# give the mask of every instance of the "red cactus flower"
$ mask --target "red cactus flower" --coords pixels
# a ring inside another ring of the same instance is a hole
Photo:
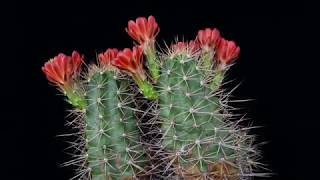
[[[133,46],[133,50],[126,48],[118,53],[116,58],[112,61],[112,65],[113,65],[119,68],[128,72],[133,76],[140,78],[144,80],[145,78],[142,61],[142,53],[143,51],[141,47],[137,46],[135,46],[134,48]]]
[[[111,66],[111,62],[115,59],[118,53],[118,49],[114,48],[111,48],[107,49],[104,53],[100,53],[98,56],[98,57],[100,64],[106,67],[110,67]]]
[[[236,59],[238,56],[240,52],[240,47],[237,46],[234,41],[229,41],[222,38],[217,48],[216,57],[221,63],[225,65],[228,64],[232,63],[232,61]]]
[[[153,16],[149,16],[147,20],[145,17],[138,17],[135,22],[132,20],[131,19],[128,23],[128,27],[125,29],[128,34],[141,45],[145,43],[145,42],[149,42],[150,40],[154,40],[160,30],[156,21],[155,22],[155,18]]]
[[[186,47],[186,42],[180,42],[182,41],[176,43],[171,45],[171,49],[175,52],[180,52],[185,50],[187,46]]]
[[[83,56],[80,56],[79,52],[73,51],[71,57],[66,55],[62,53],[59,54],[52,59],[51,59],[47,62],[46,62],[42,68],[42,70],[45,74],[48,80],[53,83],[62,88],[67,85],[72,81],[72,77],[79,72],[81,64],[83,61]]]
[[[182,41],[175,43],[177,44],[173,44],[171,47],[174,52],[179,52],[186,51],[186,50],[191,52],[192,53],[196,52],[198,50],[199,46],[197,42],[192,40],[188,42],[180,42]]]
[[[199,44],[202,48],[208,49],[211,48],[215,48],[218,44],[220,40],[220,33],[218,29],[214,28],[215,29],[206,28],[206,29],[198,31],[198,34],[196,39]]]
[[[199,49],[199,46],[198,42],[191,40],[193,41],[189,41],[188,46],[188,48],[192,50],[193,51],[195,51]]]

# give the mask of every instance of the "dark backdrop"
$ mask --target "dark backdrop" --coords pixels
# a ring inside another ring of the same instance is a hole
[[[19,117],[6,130],[4,139],[15,139],[7,142],[7,150],[14,155],[7,157],[10,161],[7,165],[11,171],[4,174],[11,178],[21,179],[64,180],[71,177],[72,169],[58,167],[68,156],[61,150],[67,146],[62,140],[56,137],[57,134],[67,133],[68,129],[64,125],[64,118],[68,113],[64,110],[68,106],[53,87],[49,86],[41,70],[41,66],[50,58],[61,52],[70,54],[73,50],[77,50],[85,55],[87,62],[93,61],[96,54],[110,47],[122,48],[131,47],[132,41],[124,30],[129,19],[134,19],[139,16],[155,15],[161,29],[158,39],[160,44],[164,41],[170,42],[176,37],[188,39],[193,39],[198,29],[208,27],[217,27],[227,39],[235,40],[241,48],[241,54],[236,64],[230,71],[229,75],[237,83],[242,82],[241,86],[233,93],[236,97],[255,99],[255,101],[236,105],[243,108],[249,118],[253,119],[254,125],[264,127],[254,131],[257,135],[257,142],[268,141],[262,148],[263,157],[262,161],[276,174],[270,179],[312,179],[315,167],[312,163],[312,152],[306,149],[312,140],[303,135],[311,132],[315,132],[316,128],[308,123],[307,113],[303,114],[298,112],[304,111],[304,104],[300,101],[304,96],[300,91],[304,86],[305,79],[299,70],[303,57],[302,48],[303,41],[304,5],[300,3],[281,3],[268,1],[264,3],[234,3],[230,2],[220,3],[213,1],[147,1],[105,1],[95,2],[90,1],[84,2],[77,1],[71,2],[48,1],[32,2],[28,1],[17,3],[16,13],[17,21],[15,30],[18,41],[16,48],[14,65],[17,71],[22,72],[23,76],[19,76],[19,88],[15,88],[14,92],[24,89],[23,98],[27,99],[21,104],[9,103],[23,111],[14,113],[14,117]],[[12,80],[18,78],[18,74],[13,73]],[[10,81],[13,85],[17,85],[14,81]]]

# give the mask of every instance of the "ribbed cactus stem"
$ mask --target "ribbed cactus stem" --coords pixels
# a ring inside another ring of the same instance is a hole
[[[125,95],[121,86],[127,87],[128,83],[126,80],[119,82],[115,79],[115,72],[111,71],[101,72],[94,73],[89,79],[87,96],[88,102],[85,119],[86,125],[85,136],[86,134],[87,161],[92,180],[98,180],[130,178],[136,178],[139,173],[143,171],[143,167],[140,167],[143,159],[143,153],[138,141],[138,135],[139,131],[133,118],[133,112],[128,108],[131,101],[129,95]]]
[[[176,173],[185,178],[195,177],[200,178],[206,175],[211,178],[216,177],[208,174],[218,173],[213,171],[214,164],[222,159],[234,161],[235,151],[231,147],[236,140],[232,137],[226,124],[223,120],[223,114],[219,111],[223,110],[219,98],[209,86],[203,83],[203,72],[196,67],[199,60],[195,57],[190,57],[182,55],[171,58],[164,60],[163,72],[159,80],[159,85],[162,90],[160,97],[160,117],[163,121],[162,127],[163,133],[163,146],[171,153],[170,158],[172,159],[171,163],[177,168]],[[217,84],[220,83],[220,79],[217,79]]]

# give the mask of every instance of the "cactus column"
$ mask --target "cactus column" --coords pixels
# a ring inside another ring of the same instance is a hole
[[[97,71],[93,68],[91,74],[88,78],[88,88],[87,93],[88,105],[86,109],[86,114],[85,118],[86,126],[86,133],[88,164],[91,173],[92,179],[97,180],[132,178],[136,178],[144,172],[143,152],[140,145],[138,136],[139,132],[130,106],[132,101],[130,94],[127,90],[128,80],[118,81],[115,71]]]
[[[223,109],[219,100],[220,95],[216,92],[211,90],[205,83],[203,77],[203,73],[198,65],[199,59],[195,56],[188,57],[184,54],[178,54],[172,57],[167,57],[162,68],[162,74],[159,80],[159,85],[161,92],[159,105],[161,110],[160,113],[160,118],[163,122],[162,126],[163,140],[162,144],[168,152],[170,161],[168,167],[173,164],[177,174],[184,178],[217,177],[218,170],[214,170],[218,162],[234,162],[236,157],[234,145],[236,140],[231,133],[231,129],[228,127],[227,123],[223,121],[223,115],[221,112]],[[228,179],[237,174],[236,168],[228,167],[229,174]]]

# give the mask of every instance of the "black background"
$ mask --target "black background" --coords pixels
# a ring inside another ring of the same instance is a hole
[[[49,86],[41,70],[41,66],[50,58],[61,52],[70,54],[73,50],[77,50],[86,56],[86,62],[93,61],[96,54],[110,47],[122,48],[131,47],[132,41],[124,30],[129,19],[134,19],[139,16],[154,15],[160,26],[159,43],[163,45],[163,40],[170,43],[176,36],[190,40],[194,38],[198,29],[209,27],[217,27],[225,38],[237,41],[241,49],[240,57],[230,71],[229,77],[242,85],[233,93],[236,97],[255,99],[255,101],[236,105],[245,108],[244,111],[253,121],[255,125],[264,127],[253,132],[257,134],[257,142],[268,141],[262,148],[264,157],[261,162],[267,163],[274,174],[271,179],[312,179],[316,168],[313,163],[316,150],[308,150],[314,141],[310,138],[318,127],[311,125],[312,119],[307,116],[306,106],[302,101],[305,95],[302,91],[308,83],[301,68],[305,62],[303,50],[304,32],[304,5],[300,3],[281,3],[268,1],[256,3],[235,3],[231,2],[219,3],[215,1],[128,1],[104,1],[96,2],[90,1],[84,2],[76,1],[72,2],[46,1],[32,2],[28,1],[16,3],[15,37],[18,41],[15,51],[13,64],[21,74],[14,73],[8,83],[19,88],[14,88],[13,92],[20,95],[19,99],[25,99],[24,103],[9,102],[8,105],[22,111],[12,111],[13,115],[18,120],[12,120],[10,124],[4,131],[4,140],[9,153],[7,167],[11,170],[3,174],[11,179],[24,179],[63,180],[71,177],[72,170],[68,168],[60,168],[58,164],[64,162],[67,156],[62,150],[66,145],[62,139],[56,137],[57,134],[67,133],[69,129],[64,126],[64,117],[68,114],[65,110],[68,106],[53,87]],[[19,86],[14,82],[19,77]],[[24,91],[21,96],[21,87]],[[1,68],[5,71],[9,69]]]

